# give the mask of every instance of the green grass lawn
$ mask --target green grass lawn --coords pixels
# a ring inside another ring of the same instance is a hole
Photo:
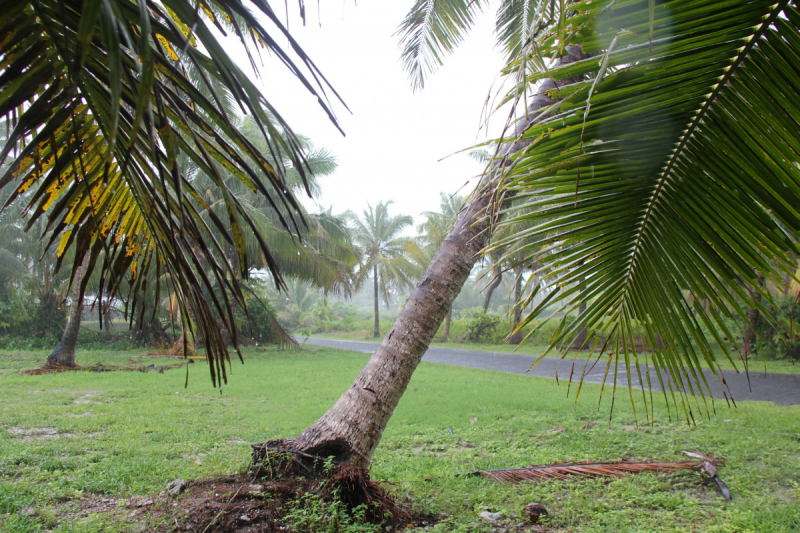
[[[670,422],[665,408],[658,402],[653,424],[645,424],[640,391],[636,393],[638,426],[626,390],[618,391],[612,421],[608,420],[612,397],[609,388],[598,406],[599,386],[585,384],[578,403],[552,380],[422,362],[388,427],[373,462],[372,477],[393,482],[396,495],[413,497],[417,507],[443,517],[433,531],[488,531],[490,526],[477,515],[487,509],[511,516],[529,502],[540,502],[551,511],[547,531],[592,532],[618,531],[775,532],[800,531],[800,406],[784,407],[758,402],[740,402],[735,410],[717,403],[717,412],[705,417],[693,406],[696,424],[690,425],[672,409]],[[250,443],[295,435],[318,418],[335,401],[368,359],[365,354],[313,348],[303,352],[247,351],[244,366],[234,361],[229,383],[220,392],[212,388],[204,361],[166,372],[67,372],[35,376],[18,373],[20,369],[40,366],[46,354],[24,354],[0,359],[0,530],[13,531],[141,531],[141,516],[129,525],[126,507],[119,512],[65,519],[62,511],[86,495],[126,498],[157,493],[175,478],[194,479],[245,471],[250,455]],[[727,460],[720,473],[734,497],[727,503],[697,473],[645,474],[614,480],[602,479],[505,486],[482,478],[454,477],[456,473],[480,469],[508,468],[561,461],[604,461],[626,459],[678,460],[680,450],[698,450]],[[78,364],[129,364],[132,352],[78,354]],[[183,388],[189,368],[189,387]]]
[[[539,356],[546,351],[548,346],[544,344],[527,343],[520,346],[505,344],[484,344],[448,342],[444,343],[435,341],[430,346],[437,347],[505,353],[518,353],[535,356]],[[800,364],[789,360],[772,360],[766,361],[756,357],[748,362],[748,371],[753,372],[800,373]],[[356,332],[336,332],[313,334],[312,336],[317,338],[377,342],[381,339],[373,339],[371,333],[366,334],[362,331]],[[715,352],[721,368],[725,370],[732,370],[736,369],[743,373],[745,369],[737,354],[731,354],[735,365],[728,360],[727,355],[718,348]],[[554,357],[561,357],[561,352],[554,350],[547,356]],[[573,358],[573,351],[568,357]]]

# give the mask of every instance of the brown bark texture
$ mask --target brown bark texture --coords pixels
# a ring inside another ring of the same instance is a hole
[[[367,467],[394,410],[407,387],[412,375],[489,239],[491,226],[489,216],[501,180],[496,162],[485,174],[471,200],[459,215],[450,232],[405,304],[393,326],[384,337],[379,347],[353,383],[334,405],[315,423],[297,436],[280,442],[281,448],[315,456],[332,457],[337,461],[348,461],[356,466]],[[515,135],[519,135],[537,119],[537,111],[553,103],[546,91],[556,88],[551,80],[546,80],[532,99],[526,117],[517,122]],[[584,58],[579,49],[570,47],[568,56],[560,59],[563,64]],[[518,141],[506,146],[499,156],[504,157],[521,149],[526,145]],[[566,80],[559,85],[565,85],[575,80]]]
[[[68,322],[61,339],[58,345],[48,357],[47,361],[47,365],[52,366],[59,366],[73,368],[75,367],[75,355],[82,316],[83,302],[84,297],[81,286],[88,269],[90,255],[88,252],[84,258],[74,277],[73,282],[71,298],[72,302],[70,309]]]

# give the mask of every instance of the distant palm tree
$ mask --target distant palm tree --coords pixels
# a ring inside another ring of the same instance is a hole
[[[413,285],[416,278],[417,270],[406,255],[408,240],[399,236],[405,228],[413,224],[413,218],[405,215],[389,216],[388,207],[393,201],[378,203],[374,210],[371,205],[363,213],[363,220],[352,212],[345,213],[350,224],[354,242],[361,248],[362,260],[356,275],[356,287],[362,286],[369,277],[373,278],[374,294],[374,330],[373,335],[376,339],[380,335],[379,318],[379,299],[383,299],[388,304],[392,288],[402,289]]]
[[[313,324],[313,309],[319,299],[319,293],[309,283],[296,279],[288,281],[285,295],[281,295],[276,302],[276,306],[280,309],[277,314],[279,319],[289,327],[307,326]]]

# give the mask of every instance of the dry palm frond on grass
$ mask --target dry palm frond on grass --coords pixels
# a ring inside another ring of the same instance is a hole
[[[722,462],[710,457],[704,456],[698,461],[685,460],[672,462],[644,461],[593,462],[571,463],[564,463],[548,465],[535,465],[523,468],[491,470],[478,470],[457,475],[481,475],[505,484],[514,484],[524,482],[535,482],[552,479],[565,480],[575,477],[593,478],[598,477],[624,477],[632,473],[647,472],[676,472],[680,470],[703,470],[704,463],[711,463],[714,467],[721,466]]]

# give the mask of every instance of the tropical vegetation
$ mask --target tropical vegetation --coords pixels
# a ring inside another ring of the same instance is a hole
[[[696,410],[711,409],[705,365],[721,381],[710,339],[704,336],[701,323],[719,345],[737,344],[725,321],[735,316],[747,320],[747,308],[762,308],[770,296],[758,282],[759,278],[778,280],[795,275],[799,228],[800,158],[796,103],[800,92],[800,66],[793,51],[800,42],[800,12],[791,0],[776,3],[747,0],[721,4],[701,1],[641,2],[592,1],[567,3],[544,0],[537,2],[503,2],[498,12],[498,37],[509,61],[505,72],[514,83],[506,97],[515,112],[481,182],[370,362],[336,404],[312,426],[286,444],[303,450],[345,440],[350,446],[340,454],[361,465],[368,464],[403,390],[494,229],[522,221],[531,225],[494,245],[527,242],[517,251],[540,263],[550,291],[518,324],[522,329],[542,308],[559,301],[584,311],[574,322],[563,320],[551,339],[551,349],[591,333],[593,353],[615,374],[654,367],[663,396],[690,422]],[[442,2],[417,2],[401,28],[406,64],[418,86],[429,68],[454,47],[485,3],[454,0]],[[535,288],[525,299],[531,303],[540,293]],[[636,349],[637,340],[651,351]]]
[[[528,327],[540,311],[557,302],[581,313],[575,320],[560,319],[549,345],[569,347],[583,334],[608,369],[654,367],[665,397],[691,421],[696,410],[707,410],[708,379],[720,379],[712,344],[738,347],[730,321],[751,322],[748,311],[754,309],[769,323],[772,295],[766,287],[796,277],[800,223],[800,145],[797,102],[800,91],[800,11],[795,0],[676,1],[501,1],[497,15],[497,36],[508,61],[504,72],[513,87],[505,96],[513,111],[478,187],[464,206],[375,355],[335,405],[314,424],[282,446],[367,466],[418,363],[494,234],[493,250],[514,249],[508,261],[533,268],[533,288],[520,303],[528,309],[517,329]],[[44,0],[0,3],[0,60],[7,66],[0,80],[0,112],[14,125],[0,159],[15,152],[0,185],[13,188],[7,204],[23,203],[32,214],[30,224],[45,221],[59,265],[72,247],[72,278],[86,255],[106,298],[119,294],[124,277],[130,279],[129,313],[135,316],[151,269],[164,272],[186,328],[204,331],[214,380],[225,377],[223,329],[237,342],[234,308],[246,308],[240,280],[247,278],[254,245],[277,286],[284,287],[280,264],[227,177],[265,197],[282,231],[299,234],[305,219],[287,182],[290,168],[305,176],[307,157],[297,137],[223,50],[209,26],[264,45],[315,91],[308,79],[324,80],[263,0],[253,2],[272,25],[269,33],[239,2],[171,0],[161,2]],[[466,0],[419,1],[400,28],[405,63],[417,87],[457,44],[487,2]],[[383,203],[362,220],[350,215],[365,258],[354,285],[373,275],[377,310],[378,284],[410,279],[404,267],[384,267],[396,277],[378,271],[381,261],[395,257],[378,246],[398,235]],[[270,153],[257,149],[224,109],[225,97],[249,112]],[[218,187],[218,215],[178,164],[183,156]],[[292,43],[293,58],[275,43],[275,35]],[[198,85],[217,96],[205,99]]]
[[[266,20],[263,24],[241,3],[227,0],[146,2],[125,0],[52,0],[25,2],[0,1],[0,58],[4,71],[0,80],[0,113],[12,128],[0,155],[0,160],[13,159],[0,178],[0,188],[14,187],[6,204],[22,203],[32,214],[29,225],[43,220],[51,233],[45,245],[57,251],[56,271],[63,261],[65,250],[74,249],[70,279],[88,254],[88,270],[99,273],[98,291],[106,298],[124,297],[129,315],[140,314],[151,268],[168,287],[182,312],[184,327],[203,332],[213,380],[226,380],[226,343],[221,329],[229,331],[234,345],[237,339],[232,303],[245,310],[245,295],[236,279],[248,277],[253,242],[248,243],[244,233],[257,225],[225,180],[226,174],[260,196],[276,211],[279,226],[296,234],[304,225],[298,202],[288,186],[286,160],[303,182],[309,169],[301,142],[241,68],[231,59],[218,39],[218,34],[236,34],[251,59],[260,46],[277,56],[332,117],[322,89],[327,83],[265,2],[257,1],[254,6]],[[220,209],[230,229],[221,232],[222,242],[215,238],[213,229],[225,225],[179,165],[183,157],[219,187]],[[269,151],[258,150],[233,119],[231,107],[249,115]],[[278,286],[283,286],[282,274],[267,243],[254,231],[255,245]],[[235,249],[235,265],[225,257],[225,245]],[[288,53],[275,39],[287,40],[293,45]],[[129,288],[124,295],[120,290],[127,279]]]
[[[373,337],[380,337],[379,303],[381,299],[388,305],[392,290],[402,289],[411,286],[416,279],[418,268],[407,258],[408,240],[400,235],[404,229],[413,223],[412,217],[405,215],[390,216],[388,208],[392,201],[378,202],[374,208],[370,205],[361,218],[349,211],[346,216],[351,228],[353,242],[359,247],[362,259],[355,277],[355,287],[362,287],[371,277],[373,286],[374,300],[374,322]]]

